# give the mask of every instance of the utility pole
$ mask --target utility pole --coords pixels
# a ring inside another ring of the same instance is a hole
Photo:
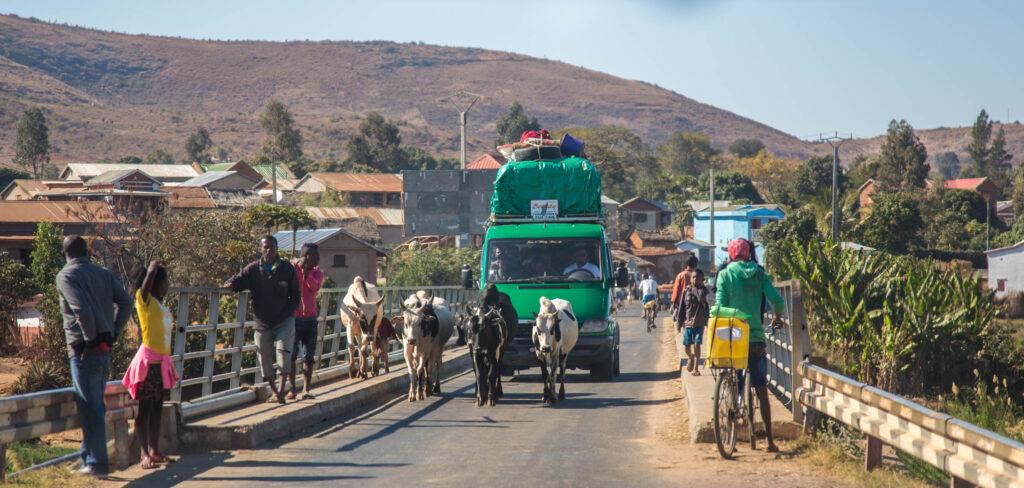
[[[717,253],[717,245],[715,242],[715,233],[714,210],[715,206],[714,185],[714,165],[713,161],[710,167],[709,188],[710,205],[709,206],[709,230],[711,243],[713,247],[711,255],[711,261],[709,269],[714,269],[717,264],[715,260]]]
[[[466,170],[466,131],[467,113],[478,100],[487,97],[459,89],[454,95],[437,99],[436,101],[440,103],[446,101],[451,103],[459,113],[459,117],[461,141],[461,150],[460,169]],[[460,108],[460,106],[455,103],[454,98],[461,98],[464,96],[469,96],[474,98],[464,110]]]
[[[819,138],[816,142],[828,142],[833,149],[832,194],[832,237],[834,245],[840,242],[839,228],[838,180],[839,168],[838,159],[838,151],[840,146],[844,141],[852,138],[852,134],[848,137],[839,137],[837,131],[834,136],[825,137],[819,133]]]

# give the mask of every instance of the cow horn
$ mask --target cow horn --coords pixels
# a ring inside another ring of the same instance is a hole
[[[373,302],[373,305],[376,306],[381,305],[385,298],[384,296],[381,296],[377,301]]]
[[[357,307],[360,307],[364,304],[359,299],[354,296],[352,297],[354,302]]]

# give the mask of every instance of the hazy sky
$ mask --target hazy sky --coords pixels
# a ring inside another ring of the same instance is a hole
[[[820,132],[852,133],[856,138],[884,134],[889,119],[905,119],[918,129],[970,125],[982,107],[996,120],[1024,120],[1024,36],[1018,26],[1024,17],[1024,2],[1002,1],[803,0],[640,0],[538,1],[451,0],[289,1],[179,0],[175,2],[48,0],[0,0],[0,12],[121,32],[215,39],[306,40],[386,40],[493,49],[558,60],[625,78],[645,81],[764,123],[801,138],[813,138]]]

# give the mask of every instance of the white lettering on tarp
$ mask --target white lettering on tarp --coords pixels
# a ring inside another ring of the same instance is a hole
[[[530,200],[531,218],[541,220],[552,219],[556,219],[558,215],[558,199],[547,199],[543,200]]]

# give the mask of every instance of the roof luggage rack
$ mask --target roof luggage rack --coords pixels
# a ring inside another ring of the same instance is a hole
[[[604,215],[596,213],[585,213],[562,215],[555,218],[534,218],[530,216],[522,215],[500,215],[492,213],[487,225],[500,224],[531,223],[604,223]]]

